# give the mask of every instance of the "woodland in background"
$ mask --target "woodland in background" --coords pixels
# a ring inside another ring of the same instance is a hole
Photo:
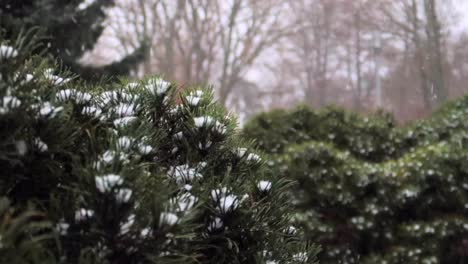
[[[466,62],[468,58],[465,49],[468,38],[467,32],[462,26],[463,1],[451,0],[379,0],[375,1],[321,0],[294,0],[290,1],[266,0],[203,0],[199,1],[187,0],[168,1],[160,0],[117,0],[113,8],[107,10],[106,28],[95,50],[82,58],[82,62],[89,64],[105,64],[134,51],[143,41],[149,45],[149,55],[132,73],[136,77],[152,73],[160,73],[184,86],[213,84],[220,102],[239,113],[244,119],[259,111],[293,106],[301,101],[317,108],[332,104],[363,112],[372,111],[381,108],[394,113],[398,121],[412,120],[425,116],[447,99],[462,95],[466,92],[467,70]]]

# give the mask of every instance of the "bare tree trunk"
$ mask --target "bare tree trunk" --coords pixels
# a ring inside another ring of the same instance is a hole
[[[323,40],[324,44],[318,49],[322,50],[321,63],[319,69],[319,81],[318,85],[319,93],[319,106],[324,107],[327,102],[327,89],[328,79],[327,72],[328,74],[329,52],[330,48],[331,26],[330,15],[331,12],[329,7],[324,3],[322,3],[323,11],[324,15],[323,20],[323,25],[324,31]]]
[[[416,60],[420,77],[421,92],[423,96],[423,100],[426,111],[432,111],[431,97],[429,83],[426,70],[426,66],[425,59],[423,54],[425,49],[422,43],[419,31],[420,29],[420,25],[418,17],[418,10],[416,0],[412,0],[411,5],[411,11],[412,31],[412,36],[415,47]]]
[[[229,93],[227,85],[230,82],[228,74],[228,68],[230,64],[231,54],[233,51],[231,47],[233,42],[233,38],[235,23],[238,13],[240,9],[242,0],[235,0],[231,9],[230,8],[231,12],[229,16],[228,31],[227,38],[225,43],[223,43],[224,47],[223,61],[222,72],[219,90],[219,100],[222,104],[226,104],[228,97]]]
[[[410,73],[410,41],[408,37],[404,37],[404,42],[403,69],[403,73],[404,79],[405,81],[403,83],[399,83],[398,101],[397,103],[399,116],[402,117],[405,113],[408,106],[407,93],[408,86],[406,85],[406,81],[409,77]],[[409,33],[405,33],[405,35],[407,34]]]
[[[314,95],[313,74],[314,76],[313,70],[314,70],[312,65],[311,50],[310,44],[309,37],[307,33],[303,28],[301,32],[303,43],[303,47],[304,55],[303,59],[305,59],[304,63],[305,65],[305,75],[306,80],[305,95],[306,102],[312,104],[314,100],[315,94]]]
[[[176,74],[175,65],[176,67],[175,56],[175,47],[174,43],[176,39],[177,34],[178,34],[176,26],[176,21],[180,19],[181,14],[185,9],[185,0],[178,0],[177,4],[177,8],[175,14],[171,17],[169,16],[169,12],[168,8],[163,0],[161,3],[167,20],[168,32],[169,35],[164,39],[165,53],[165,59],[163,62],[163,68],[165,73],[173,78],[174,78]]]
[[[426,17],[427,21],[426,32],[428,40],[429,54],[431,70],[431,79],[434,92],[435,102],[435,106],[439,105],[444,102],[447,98],[447,93],[446,89],[444,85],[444,74],[442,54],[441,45],[441,36],[440,23],[437,16],[436,5],[435,0],[424,0],[424,4]]]
[[[143,27],[143,31],[142,35],[143,41],[139,40],[148,45],[151,50],[150,36],[148,35],[150,35],[148,31],[148,22],[149,24],[147,10],[145,6],[145,4],[143,0],[139,0],[138,3],[141,14],[142,19],[143,19],[142,23]],[[150,56],[146,56],[142,63],[143,63],[142,68],[143,66],[143,72],[147,72],[150,70],[151,64],[151,58]]]
[[[362,49],[361,44],[361,15],[359,10],[357,10],[354,18],[355,20],[355,40],[356,46],[355,53],[356,83],[356,94],[354,104],[355,109],[357,110],[361,110],[362,106],[362,101],[361,103],[362,95],[362,87],[361,56]]]

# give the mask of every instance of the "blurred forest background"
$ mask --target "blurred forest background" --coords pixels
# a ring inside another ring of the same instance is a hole
[[[334,104],[359,111],[366,112],[381,108],[394,113],[397,120],[404,122],[426,116],[443,101],[462,95],[467,90],[468,72],[468,32],[463,14],[468,3],[462,0],[237,0],[117,0],[114,6],[105,10],[107,17],[104,30],[95,48],[81,59],[82,64],[105,65],[134,52],[144,41],[149,47],[149,54],[131,73],[136,77],[157,73],[184,86],[212,84],[220,101],[245,119],[257,112],[277,108],[291,107],[301,102],[317,107]]]

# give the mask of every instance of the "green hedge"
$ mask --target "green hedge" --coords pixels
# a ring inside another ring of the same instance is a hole
[[[330,107],[316,111],[306,106],[300,106],[292,110],[276,110],[258,115],[248,122],[243,129],[243,134],[246,138],[255,140],[258,147],[267,153],[272,154],[282,153],[288,145],[313,141],[328,142],[341,150],[348,151],[355,156],[366,161],[377,162],[403,155],[409,150],[416,147],[447,139],[454,133],[468,128],[468,95],[458,100],[448,103],[426,120],[419,121],[402,128],[398,127],[394,119],[390,114],[382,113],[364,116],[336,107]]]
[[[319,111],[314,111],[305,106],[301,106],[291,111],[277,110],[267,113],[262,113],[246,124],[243,130],[243,134],[248,138],[255,139],[259,148],[268,153],[282,153],[288,145],[301,143],[313,140],[333,143],[337,148],[349,150],[355,155],[367,160],[376,161],[386,157],[387,153],[393,153],[397,150],[391,148],[388,143],[393,141],[393,133],[390,132],[395,126],[395,122],[389,115],[383,116],[372,116],[365,118],[353,113],[338,108],[332,107]]]
[[[465,132],[468,120],[468,96],[444,106],[430,118],[402,128],[396,127],[391,117],[384,115],[364,117],[334,108],[315,112],[305,107],[289,111],[276,111],[259,115],[247,124],[243,132],[247,138],[255,140],[263,151],[269,153],[273,162],[269,163],[273,171],[286,178],[294,178],[297,182],[295,189],[291,194],[301,212],[296,218],[308,231],[307,236],[317,239],[324,249],[320,257],[321,263],[465,263],[468,259],[468,251],[465,246],[468,236],[468,166],[466,162],[468,155],[468,133]]]

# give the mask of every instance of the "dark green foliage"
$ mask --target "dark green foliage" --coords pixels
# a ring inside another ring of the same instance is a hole
[[[301,106],[291,111],[277,110],[270,113],[264,113],[259,115],[252,121],[245,125],[243,132],[247,138],[255,139],[259,147],[265,152],[274,154],[283,152],[288,145],[301,143],[313,140],[317,141],[332,142],[338,149],[348,150],[355,155],[361,158],[371,161],[378,161],[384,159],[389,152],[393,154],[396,150],[392,149],[388,144],[380,145],[381,142],[391,142],[393,135],[390,130],[395,127],[394,120],[389,116],[380,117],[374,116],[363,118],[356,114],[337,108],[330,107],[316,112],[305,106]]]
[[[11,206],[9,201],[4,197],[0,199],[0,254],[2,263],[55,263],[54,257],[48,249],[44,247],[44,243],[48,241],[53,241],[53,235],[51,225],[44,221],[44,216],[36,211],[32,208],[28,207],[23,210],[17,210]]]
[[[0,195],[10,199],[14,207],[29,213],[31,203],[41,217],[22,222],[27,225],[49,222],[49,227],[43,226],[44,241],[26,237],[25,256],[27,263],[239,263],[315,263],[316,248],[302,239],[300,233],[291,227],[291,213],[288,196],[284,194],[290,183],[279,178],[267,176],[261,157],[248,148],[237,135],[235,118],[227,115],[222,107],[213,102],[211,92],[203,89],[192,89],[180,95],[175,94],[175,85],[155,77],[136,83],[123,81],[97,86],[88,85],[39,57],[31,57],[24,37],[15,41],[0,41]],[[12,251],[0,251],[0,260],[10,256]],[[46,257],[29,259],[30,252]],[[25,263],[20,259],[12,258],[9,263]],[[10,247],[23,253],[23,247]]]
[[[422,146],[447,139],[453,134],[468,127],[468,96],[445,105],[428,119],[420,121],[403,128],[397,128],[394,120],[391,115],[383,113],[363,117],[357,114],[335,107],[329,107],[322,110],[314,111],[304,105],[290,111],[278,110],[267,113],[262,113],[246,124],[242,132],[246,138],[255,140],[259,148],[263,151],[270,154],[282,153],[291,144],[299,144],[310,141],[326,142],[343,151],[348,151],[353,155],[366,161],[377,162],[392,158],[399,157],[407,153],[407,151],[418,146]]]
[[[88,5],[84,4],[89,0],[2,0],[0,6],[0,33],[6,34],[6,38],[12,39],[24,28],[38,27],[46,38],[47,46],[50,52],[55,58],[59,58],[63,64],[74,72],[80,74],[83,78],[90,79],[98,79],[104,76],[119,75],[123,75],[127,74],[143,59],[147,49],[143,42],[140,48],[118,62],[102,67],[83,66],[77,62],[85,52],[93,49],[104,28],[105,13],[104,9],[113,5],[114,0],[99,0],[93,1]]]
[[[264,151],[269,151],[274,162],[269,163],[273,170],[279,172],[282,177],[297,179],[297,184],[292,196],[303,213],[297,216],[297,220],[308,230],[307,235],[319,241],[324,249],[320,259],[321,263],[466,263],[468,255],[466,244],[468,237],[468,169],[466,162],[468,155],[468,134],[466,130],[468,122],[468,96],[443,107],[429,119],[415,123],[403,128],[396,128],[388,118],[363,117],[332,108],[317,112],[302,107],[297,110],[266,113],[259,116],[245,126],[244,135],[257,141]],[[271,146],[279,142],[282,146],[271,152]],[[297,122],[298,115],[309,117]],[[304,122],[303,128],[299,122]]]

